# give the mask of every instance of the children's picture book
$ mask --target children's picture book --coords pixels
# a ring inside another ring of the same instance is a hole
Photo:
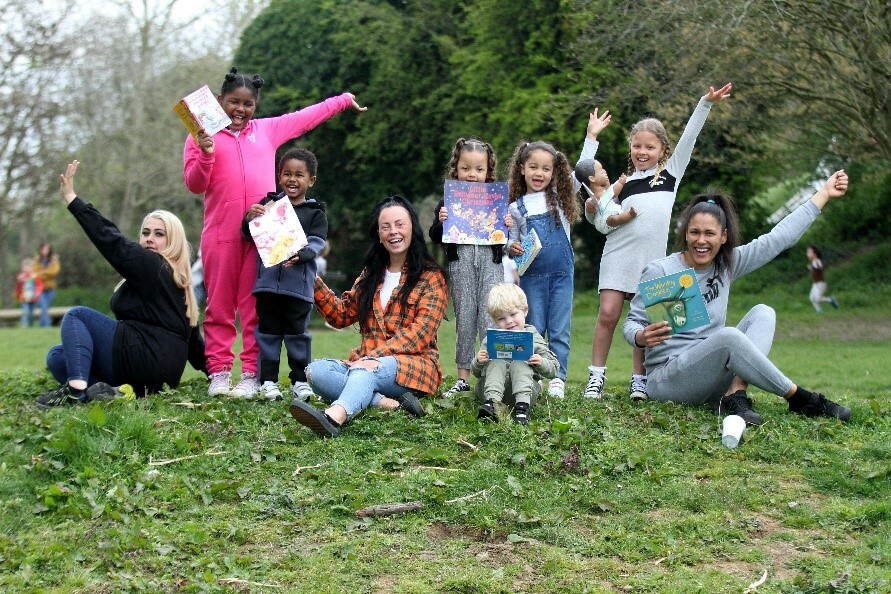
[[[639,283],[639,292],[643,300],[650,323],[665,321],[669,323],[672,335],[694,329],[710,323],[710,318],[693,267],[672,274]]]
[[[517,266],[519,275],[522,276],[531,264],[541,249],[542,245],[538,236],[534,228],[530,228],[528,232],[522,241],[521,246],[524,251],[523,254],[513,257]]]
[[[173,106],[173,110],[181,119],[193,137],[197,139],[197,134],[200,129],[204,128],[208,134],[212,135],[227,127],[231,121],[207,85],[206,85],[188,95]]]
[[[273,202],[265,204],[267,213],[250,221],[248,226],[257,248],[264,266],[271,267],[291,258],[308,243],[307,238],[292,205],[286,196]]]
[[[491,360],[528,360],[534,354],[533,347],[533,332],[525,330],[518,331],[495,329],[488,329],[486,339],[487,351]]]
[[[454,244],[504,245],[507,239],[507,228],[504,221],[508,211],[508,185],[504,182],[481,183],[477,182],[463,182],[455,180],[445,180],[444,193],[444,204],[448,214],[443,230],[443,242]]]

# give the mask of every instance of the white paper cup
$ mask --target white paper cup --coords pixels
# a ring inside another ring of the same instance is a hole
[[[746,423],[744,419],[737,415],[729,415],[723,419],[722,440],[722,444],[728,448],[733,449],[737,447],[741,439],[746,427]]]

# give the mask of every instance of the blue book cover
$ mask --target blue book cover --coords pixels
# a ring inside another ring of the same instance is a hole
[[[521,242],[521,247],[524,251],[523,254],[513,257],[517,266],[519,275],[522,276],[531,264],[541,249],[542,245],[538,236],[534,228],[530,228],[528,232]]]
[[[481,183],[477,182],[463,182],[455,180],[445,180],[444,191],[444,204],[448,214],[443,224],[443,243],[487,245],[504,245],[507,240],[507,228],[504,222],[508,211],[508,187],[506,182]]]
[[[669,323],[672,335],[710,324],[710,318],[693,267],[675,273],[640,283],[639,292],[643,300],[650,323],[665,321]]]
[[[486,339],[487,351],[491,360],[528,360],[534,354],[533,347],[533,332],[525,330],[518,331],[495,329],[488,329]]]

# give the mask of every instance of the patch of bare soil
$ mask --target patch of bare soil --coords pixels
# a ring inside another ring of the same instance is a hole
[[[776,337],[793,339],[800,338],[814,338],[837,341],[886,340],[891,339],[891,317],[849,318],[833,318],[831,312],[827,312],[812,324],[806,325],[799,322],[785,321],[778,315]]]

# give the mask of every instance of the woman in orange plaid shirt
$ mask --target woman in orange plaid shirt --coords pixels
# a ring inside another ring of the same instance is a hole
[[[350,290],[337,297],[320,277],[315,279],[314,296],[317,309],[329,324],[338,329],[359,322],[362,344],[350,353],[348,360],[325,359],[313,361],[307,368],[308,383],[330,405],[323,411],[296,398],[289,408],[296,421],[323,436],[338,436],[344,423],[369,406],[392,410],[401,408],[413,416],[423,416],[425,412],[416,395],[432,394],[441,383],[441,370],[438,359],[437,332],[446,311],[447,291],[444,274],[428,252],[415,209],[404,197],[392,196],[379,203],[370,217],[369,235],[372,242],[365,254],[363,270]]]

